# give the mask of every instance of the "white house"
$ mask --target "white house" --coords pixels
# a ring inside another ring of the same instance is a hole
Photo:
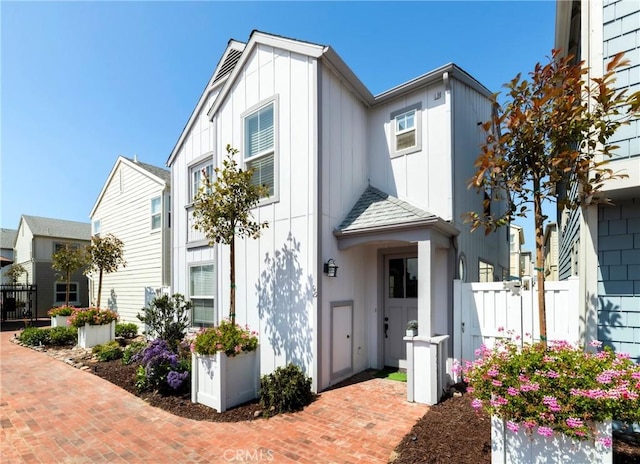
[[[14,261],[14,250],[13,248],[17,234],[17,230],[13,229],[0,228],[0,269],[2,269],[0,279],[0,284],[5,284],[10,283],[10,279],[4,273],[9,269],[4,267],[11,265]]]
[[[90,213],[93,235],[113,234],[123,242],[123,254],[127,263],[126,267],[121,267],[115,272],[103,275],[101,306],[118,312],[122,321],[140,323],[136,317],[153,297],[159,294],[162,288],[170,286],[171,241],[170,174],[168,170],[119,155]],[[93,303],[97,302],[98,282],[97,272],[90,276],[90,298]]]
[[[406,365],[405,327],[408,320],[419,320],[419,339],[426,343],[436,334],[452,334],[452,279],[478,280],[480,269],[490,269],[492,280],[501,280],[509,268],[509,236],[504,230],[496,234],[470,233],[461,215],[482,208],[484,196],[466,189],[484,136],[480,123],[491,118],[491,92],[455,64],[447,64],[374,97],[331,47],[254,31],[246,44],[231,40],[167,161],[173,184],[173,288],[194,301],[193,324],[213,324],[228,314],[228,246],[209,247],[203,235],[193,229],[191,202],[201,180],[201,172],[221,165],[227,143],[239,149],[239,162],[255,169],[255,181],[269,185],[270,193],[253,212],[256,219],[270,224],[258,240],[247,239],[236,244],[237,318],[260,332],[262,374],[290,362],[303,366],[313,379],[313,390],[320,391],[362,369]],[[329,277],[325,271],[329,264],[338,266],[337,277]]]
[[[47,311],[55,306],[59,306],[65,304],[66,284],[63,280],[52,268],[52,254],[67,243],[82,248],[90,243],[90,225],[86,223],[25,215],[21,215],[14,245],[14,262],[23,266],[26,272],[19,278],[19,283],[37,285],[37,300],[34,318],[47,317]],[[71,274],[70,287],[70,304],[79,307],[88,305],[87,279],[81,269]]]
[[[578,274],[580,281],[581,330],[587,342],[596,338],[618,351],[629,353],[636,361],[640,361],[640,120],[635,120],[629,125],[621,127],[610,141],[619,146],[608,166],[611,170],[624,172],[628,177],[606,183],[602,191],[613,200],[614,206],[591,205],[572,211],[560,211],[558,217],[560,242],[559,265],[559,279]],[[577,61],[584,60],[589,69],[587,76],[591,78],[601,77],[607,64],[616,53],[624,52],[631,65],[617,72],[616,88],[627,89],[628,94],[640,90],[640,44],[637,39],[640,32],[640,3],[633,0],[579,0],[570,2],[558,1],[556,13],[556,47],[575,56]],[[561,194],[571,195],[576,193],[569,189]]]

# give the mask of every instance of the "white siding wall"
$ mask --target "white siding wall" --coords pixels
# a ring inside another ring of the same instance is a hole
[[[471,234],[469,224],[464,223],[463,215],[470,211],[483,212],[483,193],[476,194],[475,190],[466,188],[475,171],[474,163],[480,153],[480,147],[486,136],[478,122],[487,122],[491,117],[491,103],[485,96],[456,79],[451,79],[451,90],[453,101],[453,158],[453,212],[452,219],[454,224],[461,232],[458,238],[458,252],[465,254],[467,271],[467,282],[478,282],[478,260],[481,259],[492,264],[497,278],[501,280],[500,269],[509,270],[509,234],[508,227],[502,227],[495,233],[486,236],[481,229]],[[491,206],[492,210],[504,211],[504,205],[493,202]]]
[[[369,137],[370,168],[368,174],[372,185],[392,195],[409,202],[420,208],[433,213],[447,220],[451,220],[452,214],[451,153],[450,102],[442,84],[436,84],[424,88],[371,110],[368,129]],[[421,103],[421,129],[422,150],[406,155],[392,156],[394,144],[394,122],[391,118],[391,113],[418,103]]]
[[[123,242],[124,257],[128,265],[113,273],[103,275],[103,281],[100,307],[116,310],[121,317],[121,321],[139,323],[136,314],[141,313],[146,301],[148,291],[163,286],[163,230],[151,231],[151,199],[163,195],[164,186],[155,180],[124,163],[120,163],[118,170],[107,185],[104,194],[90,220],[101,220],[101,235],[113,234]],[[94,272],[91,276],[93,285],[92,292],[93,303],[97,303],[98,289],[98,274]],[[166,227],[166,216],[162,222]]]
[[[330,379],[331,313],[331,302],[353,301],[353,368],[356,373],[372,365],[370,355],[375,356],[375,349],[370,354],[371,340],[377,333],[375,319],[371,321],[371,313],[377,303],[376,277],[377,267],[375,250],[362,247],[339,252],[333,232],[348,213],[367,186],[368,172],[367,151],[369,147],[366,109],[360,101],[330,70],[323,67],[320,90],[322,110],[321,133],[322,193],[322,221],[321,225],[322,251],[320,258],[323,264],[333,257],[339,267],[339,278],[329,278],[322,274],[321,321],[320,335],[322,340],[320,388],[328,387]]]
[[[16,241],[15,248],[14,262],[17,264],[22,264],[26,271],[19,279],[19,283],[34,283],[34,268],[32,260],[32,245],[33,235],[31,231],[24,221],[21,219]]]
[[[261,334],[261,373],[271,372],[277,366],[293,362],[311,371],[313,355],[313,323],[314,293],[316,286],[314,251],[317,245],[313,225],[314,186],[317,173],[313,164],[315,144],[314,137],[316,125],[315,88],[316,75],[314,59],[259,44],[250,54],[230,93],[215,116],[216,125],[215,148],[220,163],[225,145],[230,144],[240,150],[239,156],[243,156],[243,116],[246,111],[267,100],[275,100],[276,150],[276,174],[277,190],[276,201],[267,201],[253,212],[255,219],[261,222],[268,221],[269,226],[258,240],[241,240],[236,243],[236,275],[237,283],[236,316],[239,323],[248,325]],[[229,304],[229,247],[222,246],[217,256],[218,310],[221,317],[227,317]]]

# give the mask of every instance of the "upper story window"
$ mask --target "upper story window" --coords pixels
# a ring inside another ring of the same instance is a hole
[[[151,199],[151,230],[159,230],[162,225],[162,204],[161,197],[159,196]]]
[[[192,202],[201,188],[204,187],[205,177],[212,179],[213,175],[213,162],[210,156],[208,159],[190,167],[190,190],[189,194]]]
[[[254,170],[253,179],[253,184],[258,185],[265,185],[268,189],[268,195],[272,197],[275,193],[275,146],[274,101],[249,114],[244,119],[244,159],[247,168]]]
[[[96,219],[92,221],[92,235],[97,236],[99,236],[101,232],[101,223],[100,219]]]
[[[421,104],[419,103],[391,113],[391,117],[393,125],[393,148],[392,153],[395,155],[401,155],[415,152],[421,150]]]

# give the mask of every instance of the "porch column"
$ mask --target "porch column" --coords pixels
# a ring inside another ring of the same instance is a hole
[[[429,239],[418,242],[418,306],[417,310],[418,316],[418,335],[422,337],[430,337],[432,334],[432,309],[435,289],[434,286],[433,271],[432,267],[434,262],[435,254],[436,253],[429,233]]]

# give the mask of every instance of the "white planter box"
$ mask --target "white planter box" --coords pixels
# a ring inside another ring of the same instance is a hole
[[[208,355],[192,354],[192,402],[204,404],[214,409],[218,412],[223,412],[232,407],[254,399],[258,397],[259,379],[260,372],[259,367],[259,355],[257,350],[252,352],[244,353],[230,358],[224,354]]]
[[[417,329],[406,329],[406,333],[405,336],[409,337],[413,337],[417,336]]]
[[[497,417],[491,417],[492,464],[544,464],[560,463],[583,464],[612,464],[612,448],[590,440],[576,440],[561,434],[556,433],[551,437],[544,437],[538,434],[535,428],[532,433],[525,432],[525,428],[521,426],[516,434],[508,429],[505,422]],[[596,423],[596,438],[611,437],[611,421]]]
[[[71,316],[52,316],[51,319],[51,327],[67,327],[68,325],[68,320]]]
[[[94,346],[106,343],[115,339],[115,320],[109,324],[99,325],[89,325],[85,324],[85,326],[78,328],[78,346],[85,348],[91,348]]]

